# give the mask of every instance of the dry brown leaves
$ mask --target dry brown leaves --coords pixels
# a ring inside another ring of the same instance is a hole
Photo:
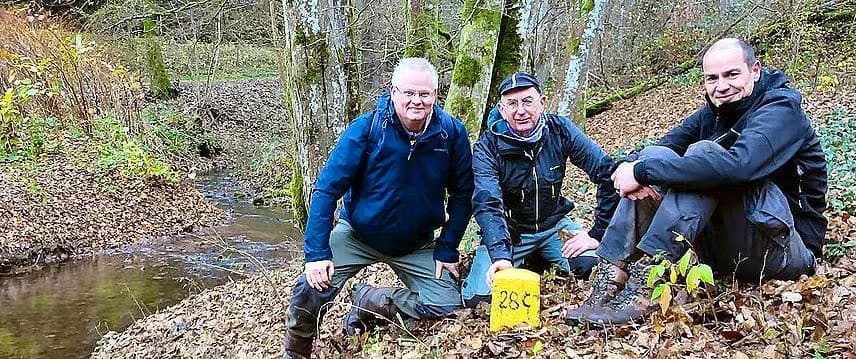
[[[542,328],[517,329],[495,334],[488,331],[488,315],[484,308],[462,310],[443,320],[408,322],[409,331],[387,327],[356,338],[346,338],[341,335],[341,321],[348,308],[350,286],[356,281],[379,285],[396,285],[394,274],[384,265],[370,267],[349,283],[327,315],[314,351],[315,357],[420,358],[570,358],[595,357],[618,358],[655,357],[660,358],[683,357],[703,358],[718,357],[756,358],[853,356],[856,351],[856,265],[852,254],[834,263],[821,263],[817,275],[794,281],[773,281],[760,285],[728,283],[728,278],[720,278],[720,289],[708,288],[706,293],[682,306],[672,306],[665,315],[655,315],[644,324],[603,329],[567,326],[563,320],[564,311],[582,301],[591,289],[585,280],[546,277],[542,284]],[[102,338],[93,358],[228,357],[277,357],[281,355],[281,341],[284,335],[283,314],[294,279],[301,269],[298,262],[292,267],[270,273],[272,280],[260,275],[248,280],[208,290],[160,313],[139,321],[123,333],[111,333]],[[588,127],[592,137],[609,152],[644,139],[661,135],[701,104],[697,89],[673,86],[656,90],[616,105],[613,109],[590,120]],[[854,218],[832,217],[830,223],[830,236],[853,239]],[[595,188],[579,192],[573,178],[565,190],[580,204],[592,204]],[[841,103],[841,99],[814,96],[807,99],[807,109],[821,111]]]
[[[176,185],[147,183],[132,181],[115,174],[104,174],[92,169],[91,159],[56,156],[44,159],[36,169],[18,164],[0,164],[0,260],[0,272],[5,272],[17,267],[63,260],[74,255],[87,254],[102,249],[134,243],[147,238],[179,233],[197,226],[212,224],[222,218],[222,211],[209,202],[187,181]]]

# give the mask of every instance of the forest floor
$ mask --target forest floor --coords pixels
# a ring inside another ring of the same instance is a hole
[[[384,286],[399,284],[390,269],[383,264],[371,266],[349,282],[327,314],[315,344],[315,355],[320,358],[359,357],[433,358],[498,357],[508,358],[647,357],[852,357],[856,356],[856,263],[855,252],[842,247],[821,261],[816,275],[795,281],[772,281],[760,285],[734,282],[728,277],[717,277],[718,284],[684,305],[673,305],[665,315],[658,313],[647,324],[600,329],[568,326],[563,320],[564,311],[585,299],[590,288],[586,280],[546,274],[542,281],[541,328],[489,332],[487,308],[461,310],[444,320],[416,322],[393,320],[395,325],[376,329],[359,337],[348,338],[341,334],[341,321],[349,309],[351,286],[360,282]],[[122,333],[106,333],[93,354],[93,358],[232,357],[281,357],[281,343],[285,333],[284,315],[293,284],[303,265],[297,261],[292,267],[264,272],[251,278],[204,291],[180,303],[136,322]],[[697,86],[671,84],[615,104],[612,109],[590,119],[587,128],[592,138],[610,153],[662,135],[702,103]],[[845,136],[837,144],[855,142],[853,127],[856,93],[851,90],[816,92],[805,99],[805,108],[821,131],[830,137]],[[844,211],[830,210],[829,242],[843,243],[856,239],[856,219]],[[585,224],[593,198],[591,186],[577,176],[567,181],[564,191],[581,204],[578,219]],[[832,188],[831,201],[846,201],[840,188]],[[853,177],[852,173],[833,173],[832,181]],[[849,151],[842,158],[853,159]]]

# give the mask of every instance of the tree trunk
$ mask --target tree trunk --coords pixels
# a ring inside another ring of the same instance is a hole
[[[600,28],[603,15],[603,10],[607,4],[608,0],[582,0],[576,21],[572,22],[568,43],[569,64],[558,96],[559,100],[557,112],[561,115],[571,117],[580,127],[584,127],[586,118],[583,104],[585,100],[581,94],[587,83],[587,72],[590,61],[591,47],[594,43],[597,33]]]
[[[503,0],[465,0],[462,16],[465,20],[465,24],[461,31],[460,40],[449,92],[445,106],[446,110],[460,118],[464,123],[471,137],[477,136],[480,128],[481,121],[488,99],[501,24]]]
[[[294,149],[292,172],[293,177],[290,192],[295,218],[301,226],[305,225],[311,192],[318,175],[338,137],[358,109],[357,91],[352,90],[357,75],[349,72],[354,70],[356,62],[353,56],[352,35],[349,31],[350,0],[283,0],[285,42],[283,51],[284,89],[287,112],[291,120]]]
[[[530,54],[531,48],[534,41],[531,23],[533,4],[541,0],[506,0],[502,17],[497,47],[487,99],[481,118],[481,130],[485,129],[487,116],[499,100],[497,87],[502,80],[513,73],[520,71],[533,72]]]
[[[427,59],[436,66],[439,64],[441,47],[445,40],[441,37],[444,27],[443,21],[440,18],[438,0],[406,0],[405,7],[407,23],[406,34],[406,48],[404,53],[404,57],[422,57]]]

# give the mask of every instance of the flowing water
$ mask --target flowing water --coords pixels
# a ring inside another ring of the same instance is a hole
[[[298,231],[289,221],[288,213],[282,209],[255,207],[248,199],[235,196],[240,191],[228,173],[221,172],[199,178],[200,191],[230,214],[228,221],[223,225],[180,236],[149,241],[144,243],[99,253],[87,258],[49,266],[16,277],[0,277],[0,358],[86,358],[102,334],[110,330],[121,331],[135,320],[164,308],[204,289],[242,278],[256,271],[259,264],[269,268],[281,267],[287,261],[302,257],[301,237]]]

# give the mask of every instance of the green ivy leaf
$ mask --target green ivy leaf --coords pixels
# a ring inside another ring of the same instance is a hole
[[[714,280],[712,271],[711,267],[705,264],[700,264],[698,267],[699,276],[702,281],[711,285],[715,284],[714,283]]]
[[[682,276],[686,276],[687,274],[687,270],[689,266],[689,264],[692,258],[692,251],[688,250],[682,257],[679,261],[679,270]]]

